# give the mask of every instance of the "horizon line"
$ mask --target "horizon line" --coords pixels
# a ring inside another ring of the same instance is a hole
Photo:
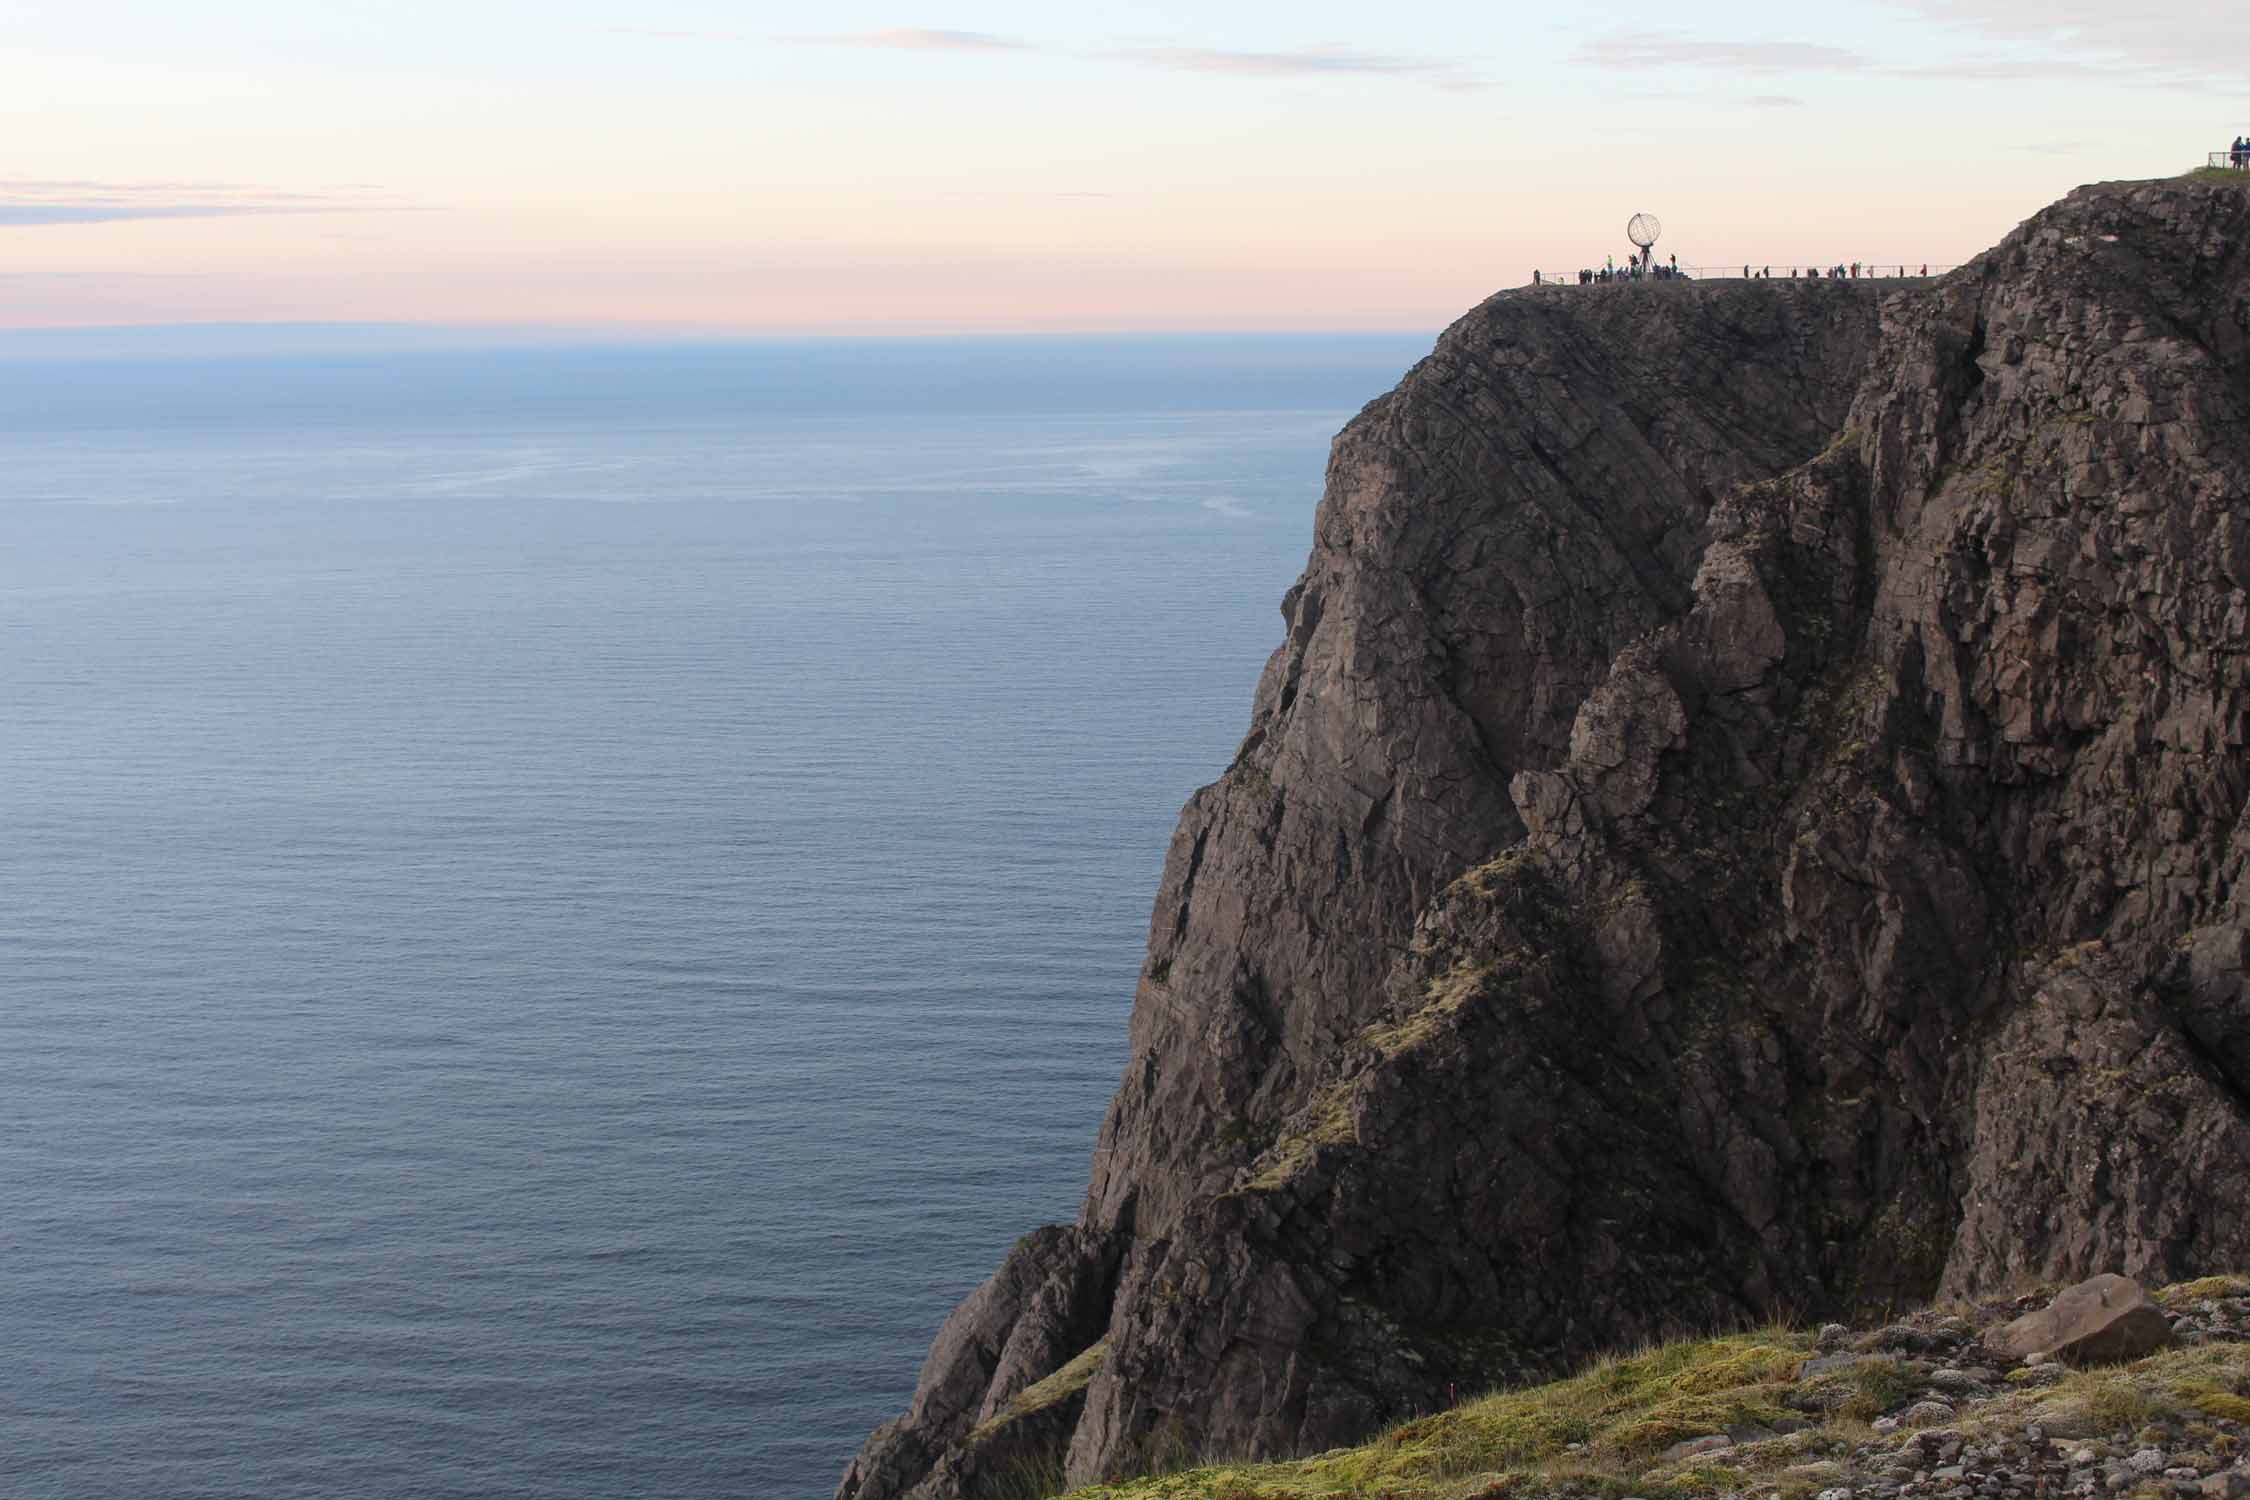
[[[1009,329],[946,328],[875,331],[718,330],[665,325],[496,324],[393,322],[191,322],[0,326],[0,363],[39,359],[79,361],[390,355],[704,349],[912,344],[966,344],[1260,340],[1435,339],[1451,319],[1422,326],[1261,328],[1200,327]]]

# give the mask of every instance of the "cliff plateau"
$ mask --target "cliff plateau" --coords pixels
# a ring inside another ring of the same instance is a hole
[[[871,1437],[842,1480],[840,1500],[972,1500],[1043,1473],[1082,1483],[1217,1452],[1260,1458],[1321,1450],[1462,1394],[1658,1334],[1960,1296],[2114,1269],[2156,1283],[2250,1262],[2250,822],[2250,189],[2234,180],[2082,188],[1939,282],[1648,283],[1506,292],[1473,311],[1335,440],[1311,555],[1231,769],[1189,801],[1167,858],[1131,1024],[1131,1062],[1105,1121],[1080,1222],[1028,1235],[938,1334],[908,1413]]]

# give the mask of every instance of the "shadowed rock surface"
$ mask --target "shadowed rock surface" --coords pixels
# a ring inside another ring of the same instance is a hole
[[[1474,311],[1336,440],[1310,558],[1234,766],[1189,802],[1166,863],[1132,1022],[1132,1059],[1106,1121],[1080,1226],[1031,1235],[938,1337],[910,1412],[869,1439],[839,1494],[943,1500],[988,1494],[999,1468],[1061,1462],[1081,1482],[1214,1451],[1260,1456],[1321,1449],[1463,1392],[1657,1333],[2117,1270],[2160,1282],[2250,1260],[2250,894],[2241,881],[2250,720],[2250,194],[2239,183],[2188,181],[2083,188],[1940,283],[1656,283],[1501,294]],[[1014,1431],[1008,1404],[1042,1381],[1035,1430]]]

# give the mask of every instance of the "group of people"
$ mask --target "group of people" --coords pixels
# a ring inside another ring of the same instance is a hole
[[[1791,267],[1788,272],[1788,279],[1849,279],[1874,278],[1877,270],[1872,263],[1850,262],[1824,268],[1803,268]],[[1770,265],[1755,272],[1747,264],[1741,269],[1744,279],[1771,279],[1772,273]],[[1929,273],[1927,263],[1923,263],[1916,275],[1927,277]],[[1898,268],[1897,276],[1904,277],[1910,274],[1902,263]]]
[[[1676,254],[1666,263],[1652,264],[1649,251],[1629,256],[1626,268],[1618,268],[1612,256],[1601,269],[1582,268],[1575,277],[1578,285],[1606,284],[1619,281],[1644,279],[1689,279],[1678,267]],[[1787,279],[1872,279],[1877,275],[1874,264],[1854,261],[1823,268],[1790,267]],[[1745,263],[1741,271],[1745,280],[1772,279],[1771,265],[1756,269]],[[2237,166],[2250,166],[2250,142],[2238,141],[2236,151],[2243,159]],[[1532,282],[1533,286],[1562,284],[1535,269]],[[1911,274],[1928,277],[1928,263],[1923,263],[1918,272],[1910,273],[1902,263],[1895,274],[1902,277]]]
[[[1822,269],[1806,268],[1803,275],[1807,279],[1833,279],[1837,280],[1871,278],[1876,277],[1876,268],[1872,263],[1851,262]],[[1923,263],[1916,275],[1926,278],[1929,274],[1927,263]],[[1898,267],[1897,274],[1902,277],[1909,275],[1903,264]],[[1792,268],[1790,274],[1793,279],[1798,275],[1796,268]]]
[[[1671,256],[1668,263],[1653,263],[1653,251],[1644,250],[1628,256],[1626,268],[1618,268],[1612,255],[1602,269],[1582,268],[1576,275],[1577,284],[1585,285],[1644,279],[1687,279],[1678,266],[1676,255]],[[1539,270],[1534,269],[1532,285],[1550,284]]]
[[[2250,169],[2250,138],[2239,136],[2234,139],[2229,152],[2230,165],[2235,170],[2243,170]]]
[[[1611,256],[1599,271],[1589,267],[1576,273],[1578,286],[1604,286],[1611,281],[1686,281],[1677,255],[1665,263],[1656,263],[1653,252],[1642,251],[1624,257],[1624,265],[1618,265],[1618,256]],[[1855,281],[1875,278],[1873,261],[1844,261],[1835,265],[1790,265],[1790,281]],[[2250,139],[2235,139],[2233,163],[2250,172]],[[1774,281],[1771,264],[1754,270],[1745,264],[1740,277],[1746,281]],[[1531,286],[1561,286],[1561,280],[1533,270]],[[1920,270],[1908,270],[1899,264],[1898,277],[1928,277],[1930,266],[1925,260]]]

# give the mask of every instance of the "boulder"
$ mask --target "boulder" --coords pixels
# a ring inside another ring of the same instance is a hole
[[[2164,1314],[2135,1281],[2121,1275],[2103,1274],[2064,1290],[2045,1308],[2025,1315],[2002,1327],[1993,1337],[1994,1346],[2014,1360],[2047,1354],[2073,1364],[2105,1363],[2137,1359],[2170,1342],[2170,1326]]]

